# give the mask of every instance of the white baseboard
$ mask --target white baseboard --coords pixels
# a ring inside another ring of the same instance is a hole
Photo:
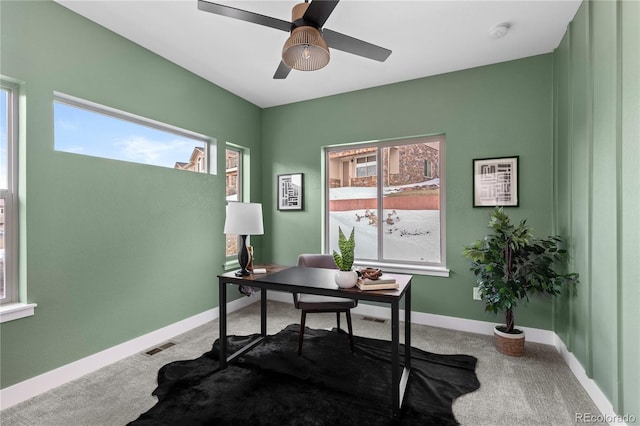
[[[0,411],[68,382],[149,348],[215,319],[219,317],[219,308],[212,309],[113,347],[32,378],[0,390]],[[555,332],[535,328],[521,327],[525,332],[528,341],[551,345],[557,349],[575,376],[601,412],[605,420],[611,424],[626,425],[615,412],[611,403],[593,380],[587,376],[583,367]],[[417,312],[413,312],[411,316],[412,323],[480,334],[492,335],[495,323]],[[386,319],[390,319],[390,308],[365,304],[359,304],[353,311],[357,314]],[[232,312],[259,301],[259,293],[255,293],[249,297],[244,297],[228,303],[228,312]],[[293,300],[290,293],[270,291],[267,299],[292,304]],[[403,309],[400,313],[400,318],[404,317]]]
[[[486,335],[492,335],[495,323],[425,313],[413,312],[411,316],[412,323]],[[524,331],[526,336],[527,341],[551,345],[557,340],[557,335],[552,331],[526,327],[517,327]],[[383,306],[372,305],[360,303],[357,307],[353,309],[354,313],[362,315],[386,319],[391,319],[390,308]],[[293,302],[291,294],[282,292],[269,291],[267,299],[292,304]],[[405,312],[401,309],[400,314],[401,321],[404,318]]]
[[[414,312],[411,317],[412,323],[473,333],[487,335],[493,335],[493,330],[497,323],[459,318],[426,313]],[[527,342],[541,343],[549,345],[553,345],[556,339],[556,335],[553,331],[519,326],[517,327],[525,332]]]
[[[173,338],[178,335],[211,321],[219,317],[219,309],[217,307],[201,313],[97,353],[0,390],[0,410],[8,408],[75,379],[150,348]],[[255,293],[250,297],[243,297],[228,303],[228,311],[232,312],[249,305],[260,299]]]
[[[605,422],[609,424],[622,425],[627,425],[622,416],[617,415],[611,403],[595,382],[595,381],[588,377],[585,370],[573,353],[569,351],[562,339],[556,333],[554,342],[553,344],[562,356],[576,378],[581,384],[585,390],[589,395],[602,414],[602,418],[596,420],[599,423]],[[600,413],[582,413],[585,414],[592,414],[597,417]]]
[[[517,327],[524,331],[527,341],[554,346],[563,357],[570,369],[594,402],[608,423],[626,425],[622,421],[615,422],[621,418],[615,412],[611,403],[593,380],[587,376],[585,371],[573,353],[569,352],[564,343],[554,331],[525,327]],[[417,312],[413,312],[411,316],[412,323],[466,332],[488,335],[492,335],[495,323]],[[390,320],[390,307],[362,304],[353,309],[353,313]],[[268,299],[292,304],[291,294],[271,291],[268,294]],[[400,310],[400,318],[404,319],[404,310]],[[599,413],[591,413],[596,415]]]

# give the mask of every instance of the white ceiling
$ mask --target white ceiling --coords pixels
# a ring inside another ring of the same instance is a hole
[[[282,46],[288,36],[286,32],[197,10],[197,0],[54,0],[69,9],[123,36],[223,88],[261,107],[269,107],[485,65],[551,52],[557,47],[582,0],[418,1],[390,1],[344,0],[339,3],[327,21],[325,27],[381,46],[394,51],[386,61],[382,63],[331,49],[331,61],[324,69],[311,72],[291,71],[286,80],[273,80],[273,75],[279,63]],[[297,0],[264,1],[218,1],[220,3],[289,21],[292,8]],[[489,30],[500,23],[510,23],[511,29],[505,37],[496,40],[489,36]]]

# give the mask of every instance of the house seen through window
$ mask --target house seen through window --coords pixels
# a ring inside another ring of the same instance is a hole
[[[444,223],[443,202],[444,184],[441,173],[444,162],[444,135],[433,137],[426,137],[327,148],[325,152],[326,167],[327,207],[326,246],[330,252],[338,249],[338,229],[341,228],[346,235],[354,228],[356,237],[356,262],[363,264],[383,264],[404,267],[441,268],[444,264],[444,244],[443,235]]]

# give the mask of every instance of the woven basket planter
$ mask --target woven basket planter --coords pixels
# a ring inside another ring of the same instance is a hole
[[[522,356],[524,352],[525,335],[523,331],[517,334],[510,334],[502,332],[496,326],[494,329],[495,344],[498,351],[509,356]]]

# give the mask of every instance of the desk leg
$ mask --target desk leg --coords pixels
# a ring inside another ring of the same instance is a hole
[[[392,404],[393,416],[394,418],[398,417],[400,409],[400,385],[399,344],[400,346],[399,337],[399,301],[394,301],[391,306],[391,311],[392,343],[391,341],[392,363],[391,367],[392,369],[391,379],[392,395]]]
[[[408,370],[411,368],[411,286],[409,285],[406,290],[405,295],[405,369]]]
[[[261,336],[266,336],[267,334],[267,289],[263,288],[261,290]]]
[[[226,319],[227,321],[226,290],[227,285],[221,278],[219,281],[219,342],[220,346],[219,361],[219,367],[222,369],[226,368],[227,364],[227,326]]]

